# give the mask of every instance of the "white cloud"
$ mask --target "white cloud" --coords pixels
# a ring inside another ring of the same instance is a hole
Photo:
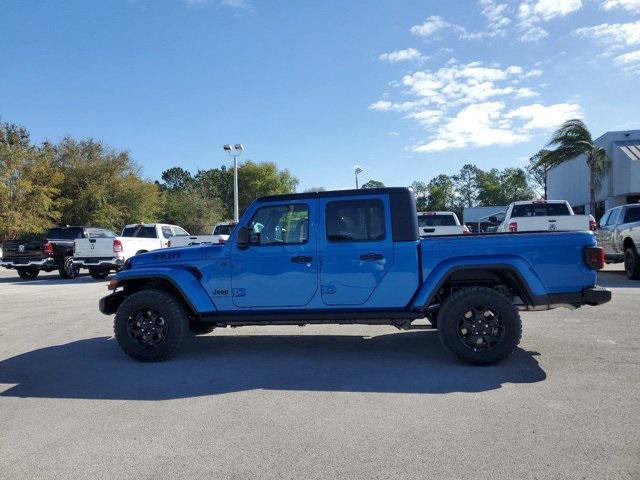
[[[395,51],[387,53],[382,54],[379,56],[379,60],[394,63],[402,61],[424,59],[419,49],[411,48],[407,48],[407,49]]]
[[[614,64],[619,65],[625,66],[633,64],[640,64],[640,50],[636,50],[625,54],[620,55],[614,58]]]
[[[484,147],[492,145],[507,145],[528,141],[533,134],[557,126],[567,119],[582,116],[580,106],[574,103],[563,103],[548,105],[537,103],[526,103],[527,99],[540,95],[529,83],[541,76],[543,71],[537,69],[529,71],[518,65],[503,66],[497,65],[486,66],[481,62],[459,63],[453,59],[437,70],[419,70],[406,74],[396,86],[403,89],[403,95],[410,97],[397,102],[387,96],[369,106],[372,110],[404,113],[406,118],[416,122],[427,130],[428,135],[425,140],[410,148],[417,152],[434,152],[467,147]]]
[[[505,104],[501,102],[486,102],[467,106],[459,112],[445,124],[438,128],[435,138],[426,143],[415,145],[412,151],[429,153],[473,146],[482,147],[494,145],[507,145],[527,141],[530,137],[525,133],[518,133],[509,128],[504,128],[497,125],[502,115]]]
[[[562,17],[574,12],[582,8],[582,0],[525,0],[520,3],[518,10],[518,15],[519,21],[518,26],[522,33],[519,40],[526,42],[536,42],[548,36],[548,32],[539,24],[558,17]]]
[[[616,8],[622,8],[630,12],[640,12],[640,0],[604,0],[602,7],[606,10],[610,10]]]
[[[525,131],[537,129],[548,129],[558,126],[568,119],[579,118],[583,116],[580,106],[572,103],[563,103],[547,106],[538,103],[520,107],[510,111],[503,116],[507,119],[519,119],[526,122],[522,127]]]
[[[410,32],[415,35],[423,37],[427,37],[432,35],[436,32],[443,29],[451,27],[452,25],[445,21],[442,17],[433,15],[427,18],[424,23],[419,25],[415,25],[411,27]]]
[[[249,2],[246,0],[222,0],[222,4],[229,7],[236,8],[249,8],[250,6]]]
[[[640,44],[640,21],[634,21],[636,22],[610,24],[606,23],[590,27],[579,28],[574,32],[585,38],[595,38],[609,45],[631,46]]]

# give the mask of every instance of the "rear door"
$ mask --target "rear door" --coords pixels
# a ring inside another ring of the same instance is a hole
[[[394,252],[388,195],[371,197],[320,197],[318,206],[324,215],[324,221],[319,230],[318,246],[321,264],[320,281],[322,300],[324,304],[332,306],[347,305],[364,305],[378,286],[394,262]]]
[[[316,199],[302,199],[293,203],[266,203],[256,209],[247,226],[250,230],[250,245],[242,250],[235,245],[232,246],[232,297],[235,306],[245,308],[258,307],[262,308],[291,307],[300,307],[308,304],[316,293],[318,286],[318,264],[316,242]]]

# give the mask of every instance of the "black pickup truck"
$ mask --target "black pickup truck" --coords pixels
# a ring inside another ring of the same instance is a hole
[[[28,238],[17,240],[4,241],[2,245],[2,260],[1,265],[7,268],[16,270],[22,279],[35,279],[41,270],[47,272],[58,270],[61,278],[72,279],[78,276],[79,268],[73,264],[74,240],[91,237],[98,229],[90,227],[68,226],[66,227],[56,227],[49,230],[44,238]]]

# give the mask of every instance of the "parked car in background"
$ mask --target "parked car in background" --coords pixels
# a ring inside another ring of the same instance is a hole
[[[461,225],[457,216],[454,212],[444,211],[433,211],[429,212],[418,212],[418,225],[420,237],[444,235],[455,235],[472,233],[465,225]]]
[[[524,232],[559,231],[594,231],[596,227],[595,220],[587,215],[576,215],[567,201],[560,200],[513,201],[506,210],[504,221],[497,227],[497,232]],[[491,221],[496,220],[492,217]]]
[[[570,232],[492,235],[461,235],[420,239],[413,191],[401,187],[278,195],[259,198],[248,208],[226,244],[175,248],[163,253],[135,256],[109,282],[111,293],[98,303],[102,314],[115,315],[114,328],[116,341],[127,355],[142,361],[160,361],[175,355],[190,332],[205,334],[217,327],[252,325],[358,324],[395,326],[400,329],[437,328],[440,341],[458,357],[475,364],[495,363],[509,356],[520,342],[522,327],[518,310],[542,310],[563,306],[599,305],[610,300],[612,292],[596,286],[597,272],[604,264],[603,252],[590,232]],[[426,318],[432,326],[412,324],[413,320]]]
[[[97,279],[106,278],[111,270],[120,270],[128,258],[135,255],[169,247],[171,239],[177,236],[183,236],[188,237],[188,232],[178,226],[166,224],[131,224],[124,227],[120,236],[107,236],[92,238],[82,238],[75,241],[75,254],[73,258],[73,264],[78,268],[88,268],[93,277]]]
[[[604,248],[607,263],[615,263],[624,262],[626,276],[631,279],[640,280],[640,258],[638,249],[640,245],[640,204],[631,204],[613,208],[605,212],[599,223],[599,228],[596,233],[598,245]]]
[[[191,235],[177,234],[170,239],[169,246],[172,247],[196,245],[209,243],[220,244],[225,242],[228,238],[236,223],[229,222],[217,223],[212,230],[212,235]]]
[[[2,266],[16,270],[19,276],[24,279],[35,279],[41,270],[47,272],[58,270],[61,278],[70,279],[77,277],[79,270],[73,261],[74,249],[74,242],[80,239],[87,239],[92,235],[104,229],[90,227],[72,226],[51,228],[43,238],[29,238],[5,241],[3,245]]]

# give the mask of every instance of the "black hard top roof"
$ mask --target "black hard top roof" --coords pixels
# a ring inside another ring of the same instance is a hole
[[[258,202],[278,201],[302,199],[307,199],[333,197],[356,196],[373,195],[388,194],[406,192],[410,189],[406,187],[386,187],[382,188],[340,190],[315,192],[295,193],[264,196],[257,199]]]

